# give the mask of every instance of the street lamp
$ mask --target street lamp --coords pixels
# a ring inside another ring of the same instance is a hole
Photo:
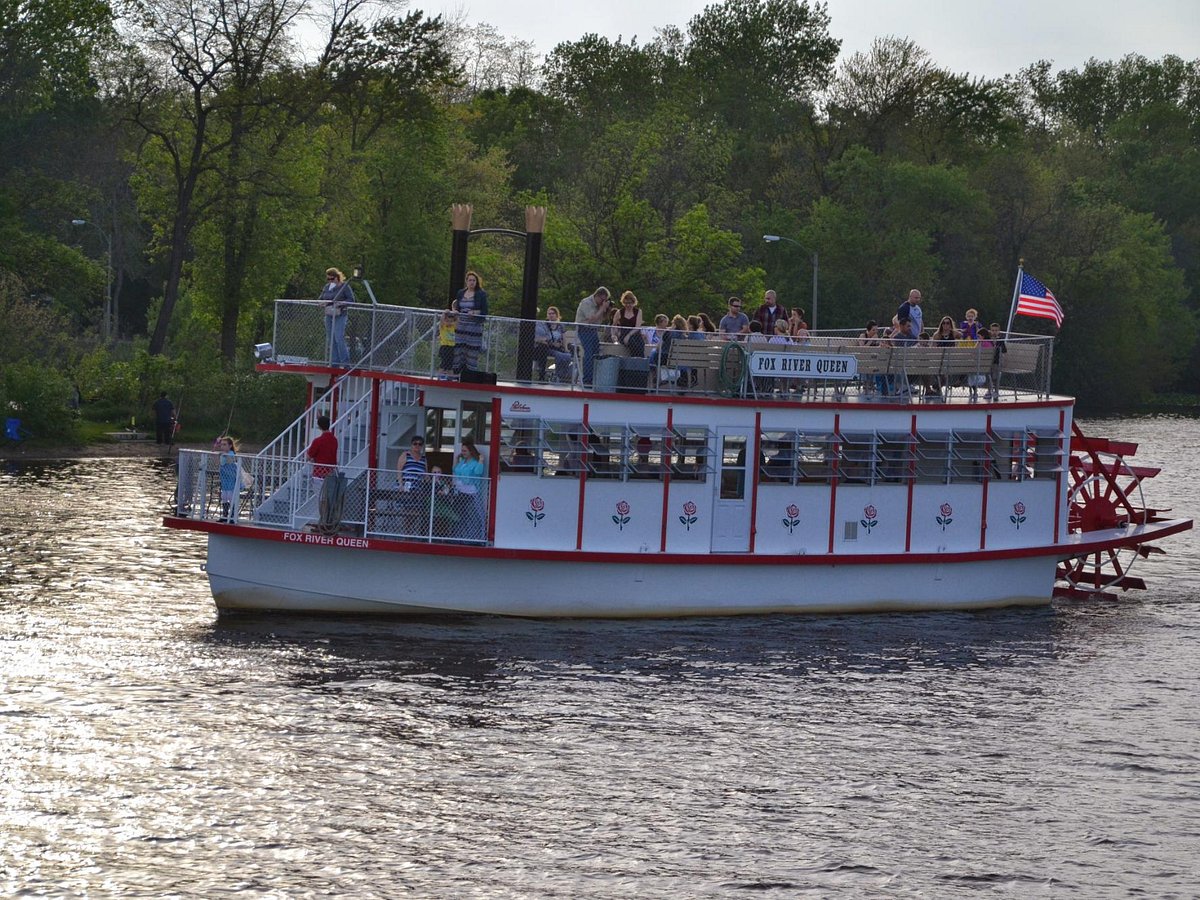
[[[798,247],[803,251],[811,254],[812,268],[813,272],[812,279],[812,319],[811,326],[814,332],[817,328],[818,304],[818,281],[819,263],[817,251],[810,251],[800,243],[790,238],[766,233],[762,238],[769,243],[776,243],[783,240]]]
[[[112,237],[95,223],[84,219],[71,219],[71,225],[78,227],[89,225],[95,228],[106,241],[107,251],[107,275],[105,301],[102,327],[103,337],[106,342],[117,333],[117,310],[112,292],[113,269],[112,260]]]

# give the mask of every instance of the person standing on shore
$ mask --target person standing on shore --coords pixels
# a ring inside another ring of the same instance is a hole
[[[165,390],[152,405],[155,417],[156,444],[172,444],[175,421],[175,406],[169,399]]]

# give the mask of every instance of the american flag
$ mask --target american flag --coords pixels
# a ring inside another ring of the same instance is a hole
[[[1062,309],[1053,294],[1042,282],[1026,273],[1022,272],[1016,313],[1034,317],[1053,319],[1057,327],[1061,327],[1064,316]]]

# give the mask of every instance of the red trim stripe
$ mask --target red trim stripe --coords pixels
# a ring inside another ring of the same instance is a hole
[[[916,478],[916,465],[915,454],[918,441],[917,422],[917,416],[914,412],[911,417],[910,432],[912,444],[909,462],[909,476],[907,490],[905,534],[905,552],[907,553],[911,550],[912,538],[913,503]]]
[[[989,492],[989,488],[992,478],[984,477],[982,485],[981,522],[980,527],[980,550],[984,550],[986,546],[987,519]],[[992,428],[992,416],[989,412],[985,421],[985,433],[990,438],[989,449],[989,457],[984,461],[984,465],[990,470],[992,464],[991,451],[991,444],[996,440]]]
[[[756,412],[754,424],[753,457],[746,461],[752,466],[751,477],[751,501],[749,529],[749,552],[753,553],[755,549],[757,531],[756,527],[757,497],[759,486],[761,451],[761,412]]]
[[[1023,557],[1053,557],[1067,559],[1106,549],[1134,546],[1192,529],[1192,519],[1179,519],[1162,523],[1139,535],[1122,537],[1105,537],[1032,547],[1001,549],[989,551],[822,555],[729,553],[711,554],[668,553],[638,555],[637,564],[834,566],[859,565],[886,565],[941,562],[954,563],[1000,560]],[[166,527],[232,537],[348,549],[502,560],[533,560],[565,563],[587,562],[631,564],[628,552],[617,552],[532,550],[461,545],[450,545],[348,536],[324,536],[306,532],[289,532],[249,525],[237,525],[165,516],[162,523]]]
[[[491,416],[490,455],[488,470],[490,480],[489,495],[489,511],[487,533],[489,542],[494,542],[495,538],[496,512],[496,503],[500,465],[501,425],[500,406],[500,397],[492,397]]]
[[[671,430],[673,426],[673,408],[668,406],[666,423],[667,435],[664,440],[662,449],[663,457],[660,461],[666,463],[663,474],[663,494],[660,545],[660,552],[666,552],[667,542],[667,530],[669,511],[669,503],[671,480],[671,472],[670,461],[673,457],[673,440],[671,434]]]
[[[828,546],[827,552],[831,555],[834,551],[836,507],[836,501],[840,470],[840,441],[838,437],[840,433],[840,414],[834,414],[833,433],[834,438],[831,450],[833,454],[830,488]]]
[[[1054,542],[1058,543],[1061,533],[1060,526],[1061,504],[1063,499],[1064,489],[1063,480],[1067,461],[1065,449],[1065,410],[1060,410],[1059,417],[1059,431],[1060,437],[1058,441],[1059,457],[1059,469],[1056,479],[1057,487],[1055,497],[1054,530]]]

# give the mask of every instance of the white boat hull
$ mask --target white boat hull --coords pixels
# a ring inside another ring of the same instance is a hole
[[[309,612],[417,615],[464,613],[533,617],[656,617],[752,614],[783,612],[826,613],[973,609],[1049,603],[1056,563],[1052,556],[972,559],[961,562],[822,563],[800,559],[739,562],[716,555],[685,562],[659,562],[651,560],[594,561],[439,555],[435,552],[356,551],[210,534],[207,570],[216,604],[220,610],[284,610]]]

